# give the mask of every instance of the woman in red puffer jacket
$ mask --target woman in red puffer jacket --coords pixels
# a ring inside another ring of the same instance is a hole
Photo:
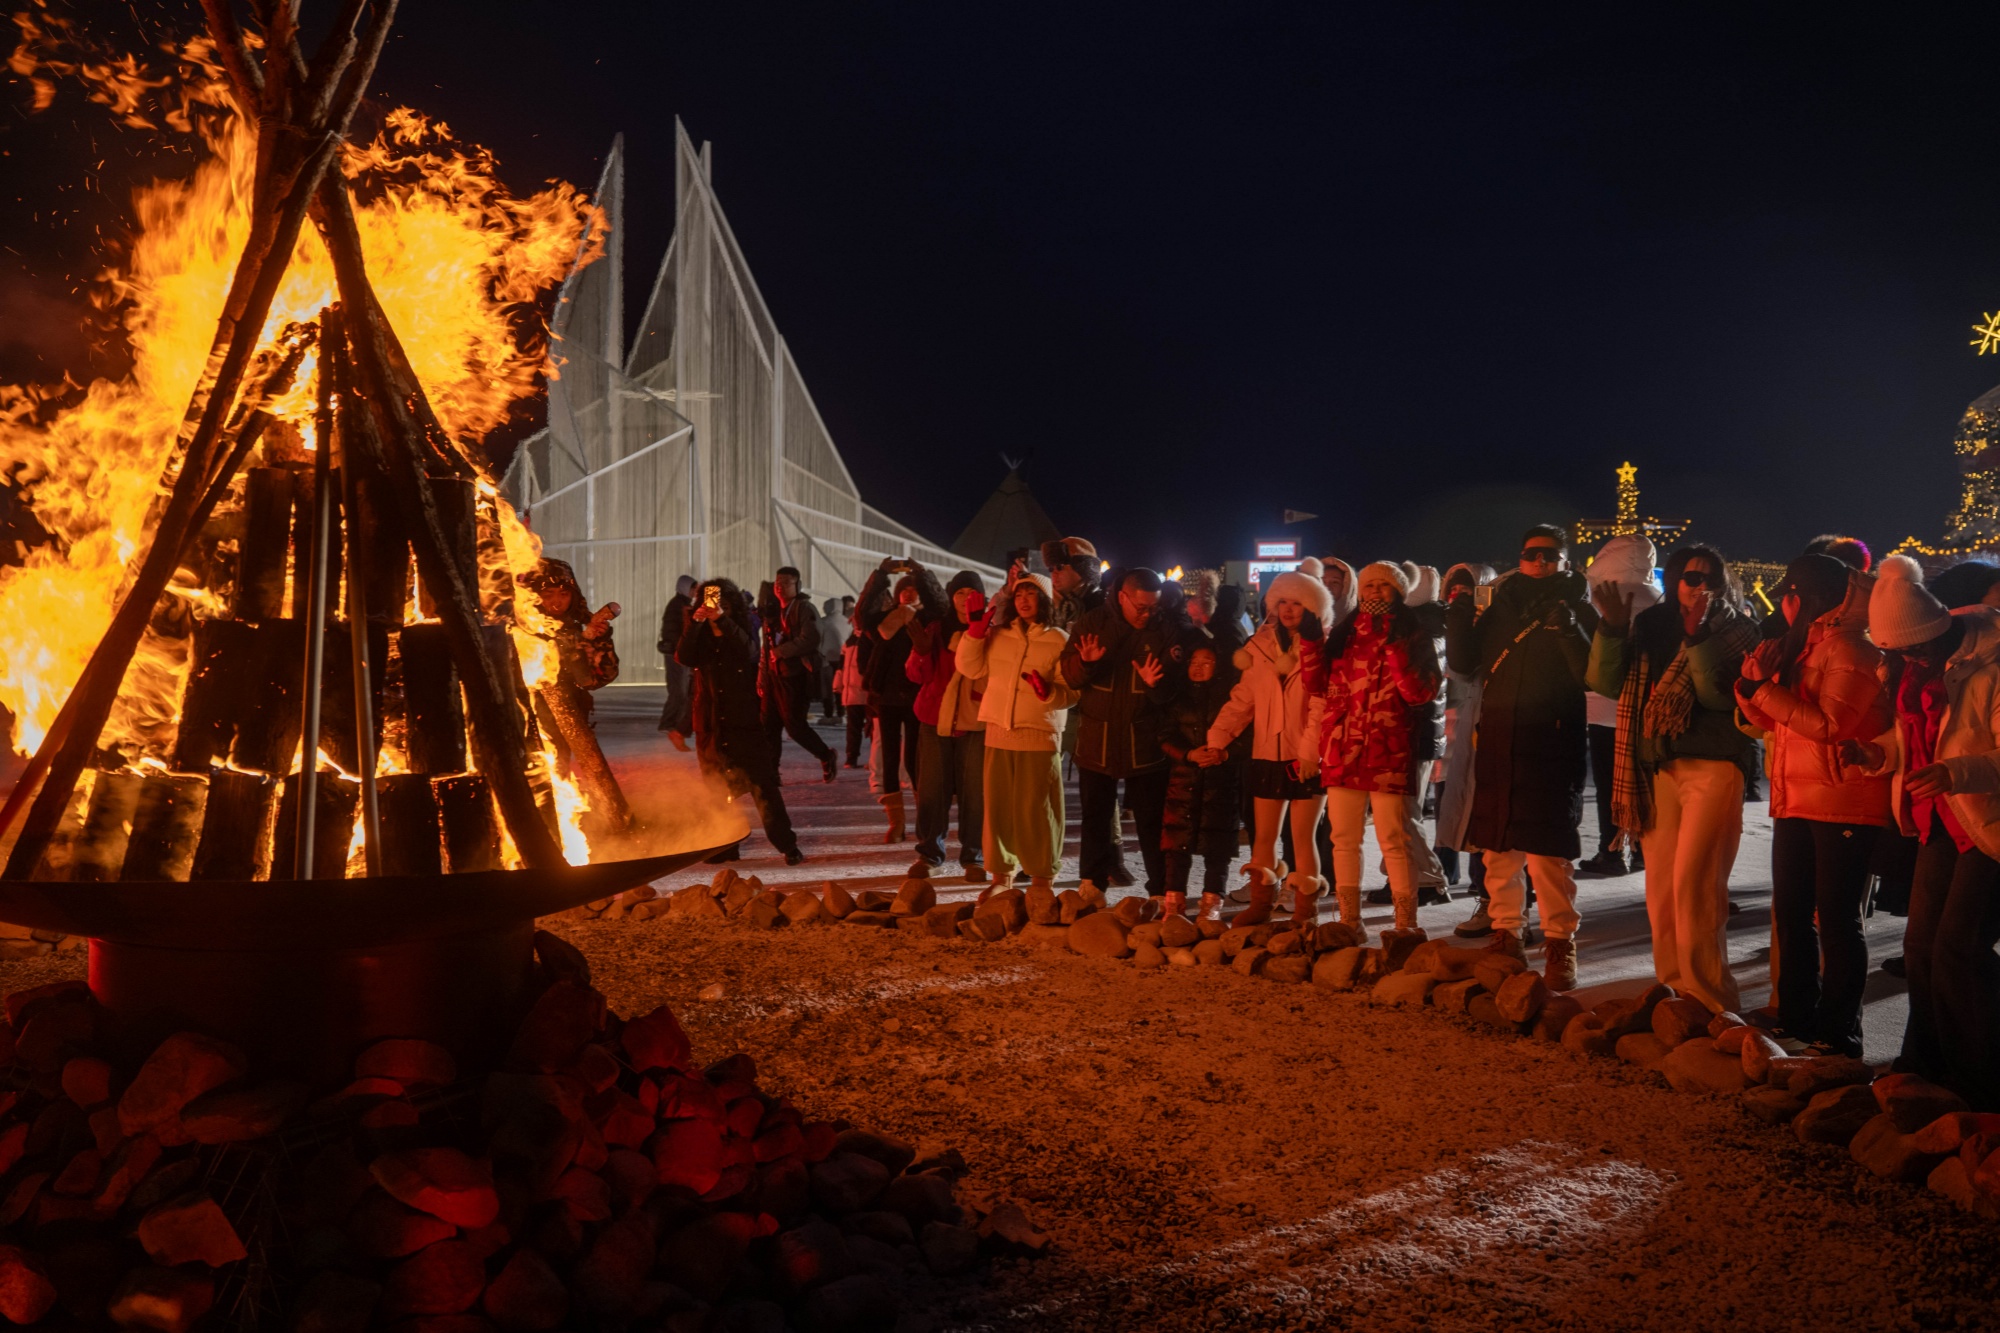
[[[1360,601],[1355,613],[1329,634],[1325,650],[1325,685],[1321,700],[1320,769],[1333,845],[1333,872],[1340,919],[1366,934],[1361,922],[1361,847],[1366,816],[1372,806],[1378,844],[1387,868],[1399,931],[1416,926],[1417,888],[1412,870],[1404,814],[1404,797],[1413,790],[1420,752],[1415,742],[1416,729],[1435,726],[1434,702],[1442,683],[1435,642],[1405,603],[1411,577],[1399,565],[1379,561],[1364,568],[1358,578]]]

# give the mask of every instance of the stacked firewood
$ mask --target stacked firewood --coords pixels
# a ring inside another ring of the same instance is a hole
[[[702,1068],[668,1008],[627,1020],[609,1013],[578,951],[545,933],[537,937],[537,995],[499,1072],[463,1082],[446,1050],[421,1040],[383,1040],[360,1053],[349,1085],[317,1099],[302,1083],[257,1078],[238,1049],[193,1032],[174,1033],[137,1060],[117,1059],[87,988],[69,982],[8,996],[0,1043],[10,1090],[0,1096],[0,1313],[19,1325],[70,1319],[182,1333],[213,1310],[239,1322],[309,1329],[427,1328],[537,1330],[652,1321],[659,1326],[854,1329],[893,1326],[910,1273],[958,1274],[992,1253],[1035,1253],[1047,1242],[1013,1203],[959,1201],[963,1159],[953,1150],[921,1160],[909,1145],[835,1121],[810,1121],[787,1100],[760,1090],[753,1061],[742,1053]]]

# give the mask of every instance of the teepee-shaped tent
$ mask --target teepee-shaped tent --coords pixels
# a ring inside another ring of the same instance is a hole
[[[1045,542],[1058,539],[1063,535],[1039,503],[1021,473],[1022,460],[1002,457],[1010,470],[951,547],[955,553],[970,560],[1005,568],[1009,552],[1024,548],[1035,549]]]

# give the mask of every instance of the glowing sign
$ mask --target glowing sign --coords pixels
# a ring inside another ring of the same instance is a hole
[[[1285,560],[1295,561],[1299,559],[1299,541],[1294,540],[1260,540],[1255,543],[1255,554],[1258,561],[1268,561]]]

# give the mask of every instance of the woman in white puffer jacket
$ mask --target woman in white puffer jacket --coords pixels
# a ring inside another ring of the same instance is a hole
[[[1308,557],[1297,570],[1275,576],[1265,597],[1266,620],[1234,660],[1243,674],[1208,732],[1206,748],[1197,753],[1197,762],[1215,762],[1244,729],[1253,728],[1253,748],[1247,776],[1256,814],[1253,846],[1246,872],[1250,877],[1251,902],[1236,922],[1251,925],[1269,919],[1281,876],[1296,893],[1294,920],[1304,926],[1316,920],[1317,897],[1326,884],[1320,876],[1314,836],[1325,802],[1318,778],[1322,672],[1320,650],[1334,599],[1321,580],[1320,561]],[[1276,855],[1280,827],[1288,812],[1299,866],[1288,875]]]

